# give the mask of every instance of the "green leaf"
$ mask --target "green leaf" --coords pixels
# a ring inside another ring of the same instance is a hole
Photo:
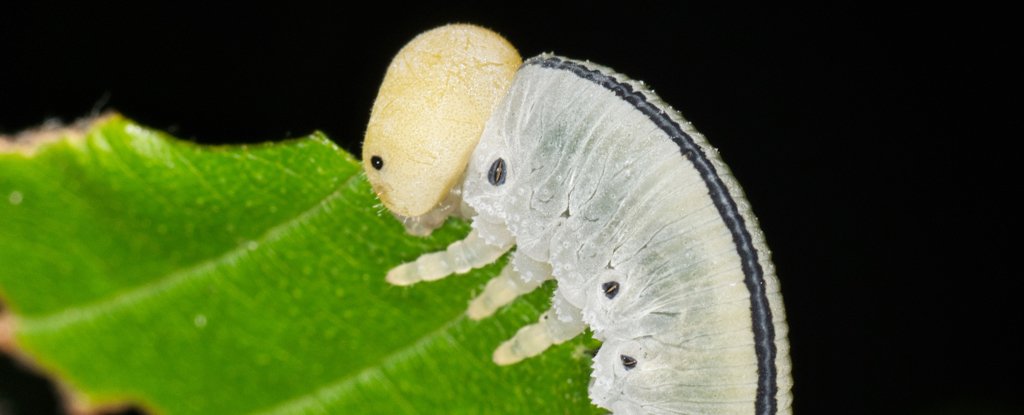
[[[114,115],[94,123],[86,132],[20,149],[0,149],[0,296],[12,315],[17,349],[92,405],[133,402],[157,413],[259,414],[324,413],[599,413],[586,396],[594,340],[581,337],[517,365],[499,368],[490,361],[492,350],[548,307],[552,286],[546,286],[480,323],[465,318],[466,304],[500,268],[501,262],[476,272],[407,288],[392,287],[383,280],[387,269],[463,237],[469,229],[464,222],[452,221],[430,238],[412,238],[376,203],[357,161],[320,134],[281,143],[209,147],[179,141]]]

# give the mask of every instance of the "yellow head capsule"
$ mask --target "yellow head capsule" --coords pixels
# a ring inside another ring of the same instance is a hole
[[[507,91],[521,62],[518,52],[501,36],[489,30],[472,25],[454,24],[434,29],[419,35],[401,49],[390,64],[373,107],[363,145],[363,164],[373,189],[387,208],[401,216],[414,217],[427,213],[445,199],[451,189],[462,176],[472,153],[493,110]]]

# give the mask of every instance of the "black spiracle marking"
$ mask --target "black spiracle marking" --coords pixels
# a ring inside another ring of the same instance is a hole
[[[625,369],[628,370],[634,369],[637,365],[637,360],[631,356],[625,355],[620,355],[620,358]]]
[[[495,186],[499,186],[505,183],[506,175],[507,170],[505,161],[501,158],[497,158],[492,164],[489,170],[488,177],[489,183]]]
[[[605,294],[608,299],[612,299],[618,294],[620,286],[618,282],[614,281],[609,281],[611,282],[606,282],[602,284],[602,288]]]

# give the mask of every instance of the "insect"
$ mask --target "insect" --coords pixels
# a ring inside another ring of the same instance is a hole
[[[399,285],[434,280],[492,263],[514,247],[509,263],[468,306],[467,314],[479,320],[550,279],[557,280],[551,308],[536,323],[524,327],[495,350],[492,360],[499,365],[513,364],[581,334],[588,326],[602,345],[594,358],[590,397],[595,404],[619,414],[738,413],[773,414],[790,413],[791,383],[786,324],[779,286],[764,238],[736,180],[700,133],[642,84],[602,66],[546,54],[522,62],[514,48],[496,33],[470,25],[449,25],[421,34],[401,50],[389,67],[373,109],[364,142],[363,159],[369,181],[382,202],[415,234],[427,234],[452,215],[471,219],[473,228],[465,239],[388,271],[387,281]]]

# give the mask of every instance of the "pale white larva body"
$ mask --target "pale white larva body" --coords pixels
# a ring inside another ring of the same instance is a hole
[[[704,138],[677,114],[639,84],[599,66],[542,55],[526,62],[517,74],[506,98],[499,104],[471,158],[463,189],[464,200],[477,214],[472,218],[481,238],[502,246],[510,233],[516,246],[514,265],[526,260],[550,264],[557,285],[554,304],[556,314],[572,331],[572,320],[578,315],[603,344],[595,359],[591,396],[595,403],[618,413],[787,413],[791,402],[787,331],[778,284],[762,235],[737,183]],[[505,183],[495,186],[489,176],[496,159],[504,159]],[[608,295],[609,283],[615,283],[616,295]],[[636,361],[628,370],[624,363],[628,358]],[[554,337],[574,337],[575,332]]]
[[[581,334],[588,326],[603,343],[594,360],[590,396],[595,404],[619,414],[790,414],[791,386],[786,323],[777,281],[764,239],[736,181],[701,134],[642,85],[604,67],[545,54],[520,65],[518,53],[499,35],[473,25],[450,25],[423,33],[407,45],[393,60],[376,101],[363,149],[367,176],[381,200],[415,234],[428,233],[451,214],[472,220],[471,234],[442,251],[428,254],[388,271],[387,281],[399,285],[434,280],[492,263],[514,247],[509,263],[470,304],[466,314],[479,320],[552,278],[557,282],[551,310],[498,347],[492,356],[496,364],[513,364]]]

